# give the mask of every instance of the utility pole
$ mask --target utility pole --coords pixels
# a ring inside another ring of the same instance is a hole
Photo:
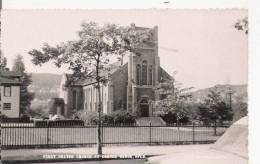
[[[233,93],[230,87],[229,86],[227,94],[228,96],[229,102],[229,106],[231,110],[232,108],[232,95]]]

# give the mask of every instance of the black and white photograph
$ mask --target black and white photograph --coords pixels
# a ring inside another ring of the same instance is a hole
[[[137,164],[248,164],[248,14],[248,10],[240,8],[218,9],[183,9],[159,8],[152,9],[1,9],[0,87],[1,155],[2,163],[72,163]],[[164,1],[164,6],[171,2]]]

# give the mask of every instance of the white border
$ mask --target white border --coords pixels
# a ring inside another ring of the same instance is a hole
[[[216,8],[220,9],[231,8],[248,8],[248,0],[127,0],[129,1],[123,0],[3,0],[2,5],[3,9],[130,9],[158,8],[191,9],[203,9]],[[258,155],[260,151],[259,144],[260,146],[260,128],[257,126],[260,126],[259,122],[260,110],[260,95],[258,91],[260,91],[260,74],[256,71],[260,69],[260,54],[260,9],[260,0],[250,0],[249,3],[249,70],[249,154],[250,164],[260,164],[260,160]]]
[[[193,9],[195,8],[199,9],[204,8],[248,8],[248,0],[3,0],[3,8],[6,9],[125,9],[134,8],[138,9],[149,8],[189,8]]]

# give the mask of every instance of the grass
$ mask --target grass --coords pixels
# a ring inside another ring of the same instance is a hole
[[[103,143],[108,144],[133,143],[155,143],[178,142],[186,142],[195,140],[196,141],[215,141],[220,137],[214,135],[214,129],[211,127],[196,127],[193,134],[192,129],[183,127],[179,128],[175,127],[133,127],[130,126],[126,127],[103,127]],[[52,145],[87,144],[95,144],[97,140],[97,131],[96,127],[69,127],[63,128],[61,127],[57,128],[53,127],[48,129],[49,128],[27,127],[2,127],[2,146],[15,145],[46,145],[47,143]],[[225,130],[225,128],[217,128],[218,134],[222,134]]]

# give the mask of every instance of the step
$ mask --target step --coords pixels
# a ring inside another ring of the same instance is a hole
[[[153,126],[165,126],[166,124],[162,119],[161,117],[141,117],[136,120],[137,124],[137,125],[142,126],[149,126],[151,122],[152,127]]]

